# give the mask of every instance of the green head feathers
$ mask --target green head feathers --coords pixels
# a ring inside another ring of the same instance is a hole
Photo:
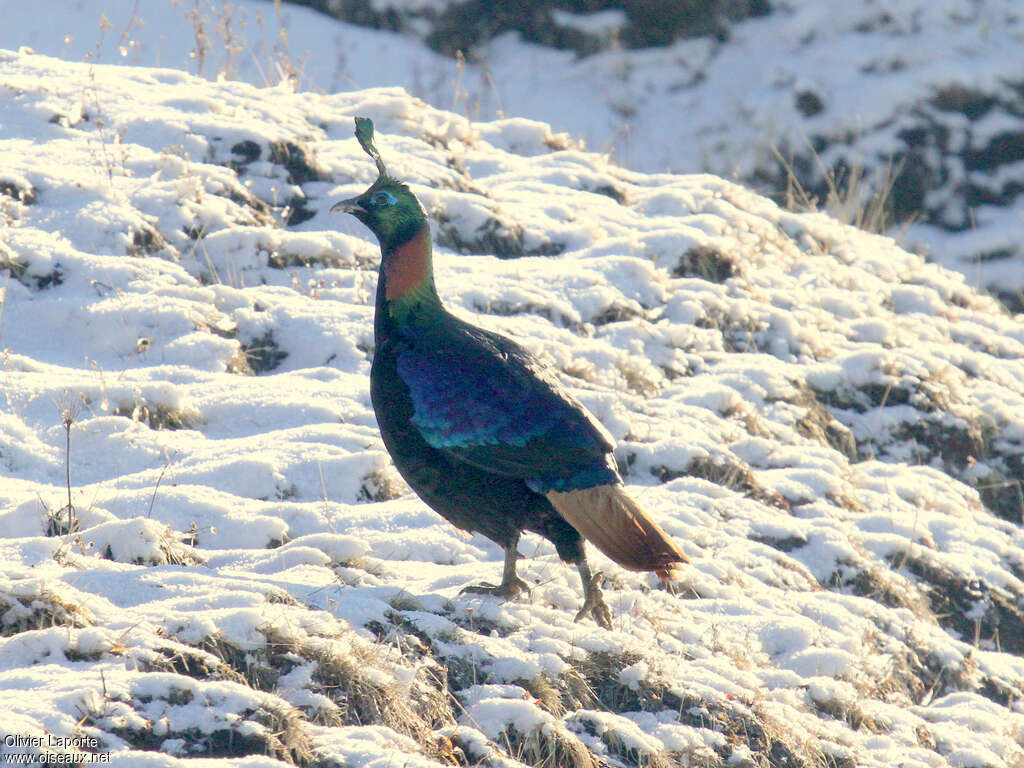
[[[374,127],[371,119],[362,117],[355,117],[355,135],[361,147],[370,157],[374,159],[380,177],[385,177],[388,175],[385,166],[381,157],[373,142],[374,134]]]
[[[378,178],[368,189],[359,196],[338,202],[329,210],[351,213],[373,231],[384,250],[392,249],[412,238],[426,222],[426,216],[418,201],[406,185],[388,175],[385,165],[374,143],[374,129],[372,119],[355,117],[355,135],[361,147],[375,162],[378,172]]]

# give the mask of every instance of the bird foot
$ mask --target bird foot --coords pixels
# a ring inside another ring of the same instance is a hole
[[[589,615],[598,625],[607,630],[612,630],[610,610],[604,601],[602,592],[600,588],[605,578],[603,572],[597,572],[587,581],[583,584],[585,596],[584,604],[573,621],[578,622]]]
[[[515,576],[512,580],[504,581],[498,585],[494,585],[487,583],[483,583],[476,585],[469,585],[460,590],[460,594],[482,594],[495,596],[507,600],[512,600],[524,593],[528,596],[530,595],[530,587],[521,579]]]

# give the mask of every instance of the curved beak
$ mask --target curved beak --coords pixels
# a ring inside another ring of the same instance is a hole
[[[331,212],[342,212],[354,214],[364,214],[368,212],[358,203],[357,198],[350,198],[338,202],[331,206],[329,210]]]

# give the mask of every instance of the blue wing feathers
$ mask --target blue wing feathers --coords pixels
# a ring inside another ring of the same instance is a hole
[[[415,410],[413,421],[435,447],[451,447],[494,442],[523,446],[531,437],[549,430],[557,420],[557,415],[539,408],[542,404],[527,380],[519,381],[496,366],[481,365],[479,360],[461,360],[453,356],[409,351],[398,358],[398,372],[409,387]]]
[[[507,338],[465,325],[456,333],[432,339],[427,347],[408,348],[397,357],[397,372],[408,388],[414,411],[412,421],[430,445],[494,473],[524,478],[535,491],[566,490],[614,482],[619,479],[608,454],[613,447],[606,433],[574,398],[565,391],[534,357]]]

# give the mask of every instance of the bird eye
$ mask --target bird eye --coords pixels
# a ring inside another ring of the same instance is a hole
[[[371,204],[378,206],[394,206],[397,202],[397,198],[389,192],[381,190],[375,193],[371,198]]]

